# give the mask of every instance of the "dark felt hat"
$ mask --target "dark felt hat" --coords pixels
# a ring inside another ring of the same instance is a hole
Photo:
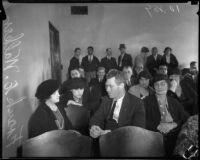
[[[126,48],[125,44],[120,44],[119,47],[119,49],[124,48]]]
[[[142,70],[139,74],[139,79],[142,77],[147,79],[151,79],[152,77],[150,73],[148,71],[144,70],[143,72]]]
[[[166,80],[164,81],[169,82],[169,79],[167,75],[159,74],[157,74],[154,76],[153,83],[159,82],[157,81]]]
[[[71,79],[67,80],[67,81],[63,87],[67,90],[76,89],[81,88],[85,88],[86,84],[86,80],[83,78],[75,78]]]
[[[59,82],[56,80],[52,79],[48,79],[48,80],[42,82],[38,87],[36,91],[35,96],[36,97],[41,100],[44,100],[51,96],[58,88],[59,90]]]

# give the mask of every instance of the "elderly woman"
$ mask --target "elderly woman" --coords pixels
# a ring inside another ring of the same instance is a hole
[[[29,122],[29,138],[35,137],[48,131],[62,129],[71,129],[71,124],[66,116],[64,109],[60,105],[56,104],[59,102],[59,98],[60,96],[58,91],[59,85],[58,81],[56,80],[50,79],[41,83],[38,87],[35,96],[39,99],[40,103],[38,107],[34,113],[33,114]]]
[[[181,103],[186,111],[191,115],[196,114],[195,112],[196,108],[198,108],[197,104],[198,96],[197,92],[191,86],[188,82],[183,79],[182,81],[181,78],[181,71],[177,68],[172,70],[169,76],[170,81],[170,85],[169,89],[167,93],[168,96],[175,98]]]
[[[136,85],[131,87],[128,92],[137,97],[142,99],[146,97],[147,96],[152,95],[154,92],[153,87],[152,89],[149,85],[150,79],[151,81],[151,76],[149,72],[147,71],[142,71],[141,73],[140,71],[139,78],[139,84]]]
[[[155,76],[154,80],[154,84],[155,94],[147,97],[144,99],[144,103],[146,114],[146,129],[154,131],[158,131],[164,135],[164,142],[166,151],[166,155],[171,155],[176,141],[177,135],[179,131],[182,124],[186,121],[189,116],[187,112],[186,112],[181,104],[176,99],[167,96],[167,92],[169,85],[168,77],[165,75],[160,75],[160,74]]]

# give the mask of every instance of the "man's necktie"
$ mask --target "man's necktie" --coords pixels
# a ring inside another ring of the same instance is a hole
[[[114,102],[111,109],[109,119],[113,119],[114,109],[115,111],[116,103],[118,101],[114,101]]]

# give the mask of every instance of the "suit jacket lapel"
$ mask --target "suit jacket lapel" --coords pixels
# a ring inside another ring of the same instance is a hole
[[[160,109],[159,111],[159,105],[155,95],[154,96],[153,104],[154,103],[153,105],[155,109],[154,112],[155,115],[159,115],[157,116],[155,116],[155,120],[156,118],[159,123],[161,119]]]
[[[119,115],[118,122],[119,127],[122,123],[123,124],[125,118],[127,118],[126,112],[127,112],[129,104],[129,101],[128,94],[126,93],[122,102],[122,104]]]

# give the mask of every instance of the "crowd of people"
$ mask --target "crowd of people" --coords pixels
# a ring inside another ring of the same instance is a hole
[[[165,47],[163,55],[159,54],[156,46],[151,49],[151,55],[149,55],[150,50],[146,47],[142,47],[139,55],[137,55],[133,61],[131,54],[127,53],[125,44],[119,44],[120,55],[117,60],[113,57],[111,48],[106,48],[106,56],[99,60],[94,54],[94,49],[91,45],[87,48],[88,54],[80,60],[81,49],[77,47],[74,51],[74,55],[70,61],[68,69],[68,79],[59,85],[57,81],[50,79],[43,82],[38,86],[35,96],[40,100],[40,104],[30,119],[29,128],[29,138],[37,136],[45,132],[58,129],[74,129],[66,113],[68,107],[82,107],[89,111],[89,117],[88,126],[85,132],[80,131],[81,133],[91,137],[96,140],[102,135],[106,134],[120,127],[127,126],[135,126],[143,128],[163,134],[164,140],[164,145],[166,156],[172,156],[177,142],[177,138],[180,132],[182,125],[187,122],[188,118],[198,114],[198,75],[197,62],[193,61],[190,64],[190,68],[185,68],[180,70],[178,61],[176,57],[172,52],[171,47]]]

